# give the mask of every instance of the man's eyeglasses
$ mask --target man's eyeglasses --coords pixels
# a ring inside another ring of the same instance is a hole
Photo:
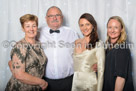
[[[58,14],[54,15],[48,15],[49,18],[51,18],[58,17],[56,18],[63,16],[61,14]]]

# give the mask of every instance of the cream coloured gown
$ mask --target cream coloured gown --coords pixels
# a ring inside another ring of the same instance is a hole
[[[72,86],[72,91],[102,91],[103,81],[104,68],[105,58],[105,53],[103,43],[104,42],[101,41],[97,42],[97,43],[95,48],[90,50],[86,50],[83,52],[79,54],[74,53],[73,55],[74,61],[74,74]],[[96,74],[93,70],[92,68],[91,70],[92,65],[94,64],[97,63],[97,69],[98,75],[96,75]]]

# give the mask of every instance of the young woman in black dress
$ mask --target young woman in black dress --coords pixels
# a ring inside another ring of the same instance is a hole
[[[126,42],[126,36],[125,26],[122,20],[119,16],[113,16],[108,20],[107,27],[107,45],[106,56],[105,65],[104,80],[103,91],[134,91],[134,89],[132,79],[132,64],[131,55],[130,51]]]

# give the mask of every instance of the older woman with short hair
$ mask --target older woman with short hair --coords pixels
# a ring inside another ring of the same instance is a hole
[[[9,81],[6,87],[5,91],[40,91],[46,89],[48,83],[44,80],[42,78],[44,74],[45,66],[47,59],[46,61],[46,57],[43,51],[40,46],[41,45],[37,40],[36,42],[35,38],[37,34],[38,24],[38,20],[37,16],[30,14],[26,14],[20,18],[21,25],[23,30],[25,34],[25,36],[23,39],[16,43],[14,47],[11,52],[11,67],[10,67],[12,72],[12,76]]]

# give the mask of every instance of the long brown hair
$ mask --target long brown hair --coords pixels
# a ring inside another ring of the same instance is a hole
[[[79,19],[80,22],[80,19],[84,18],[85,19],[89,21],[93,26],[92,32],[90,34],[90,40],[88,44],[87,49],[91,49],[95,47],[97,41],[99,41],[97,30],[97,24],[94,18],[91,14],[87,13],[85,13],[82,15],[81,16]]]

